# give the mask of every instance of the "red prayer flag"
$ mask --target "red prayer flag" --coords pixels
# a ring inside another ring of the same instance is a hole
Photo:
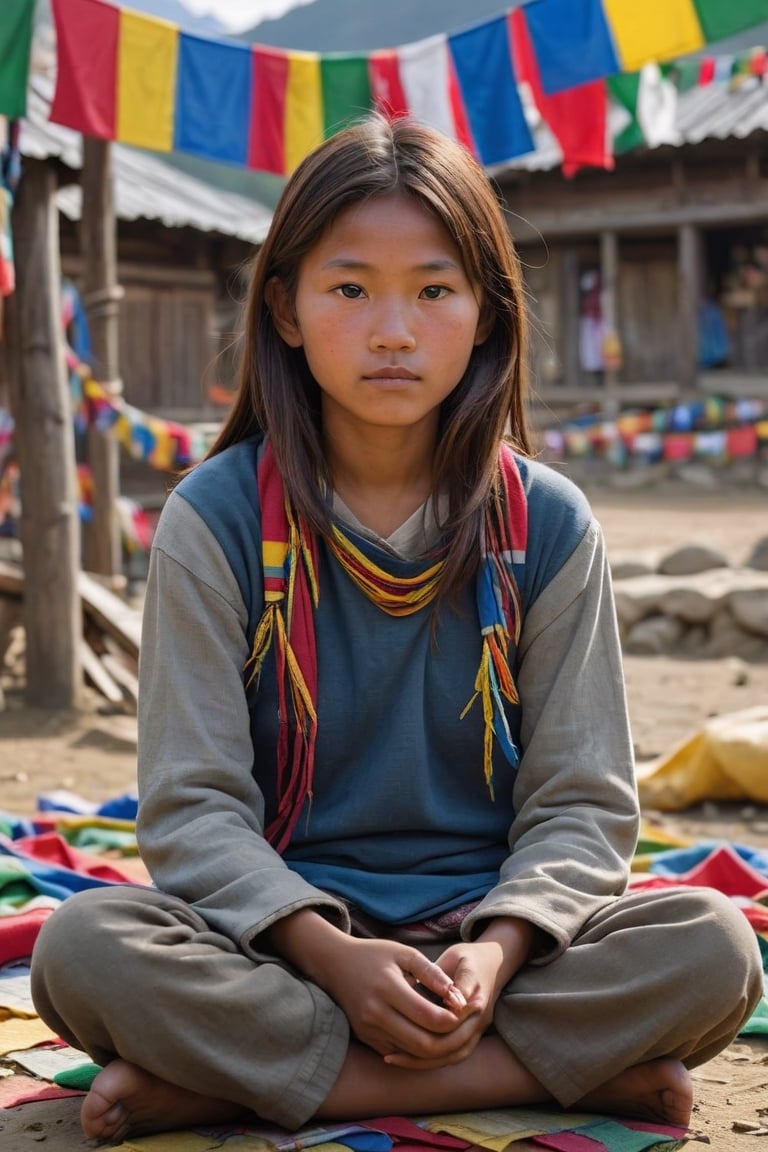
[[[278,50],[256,46],[253,50],[253,66],[252,103],[250,121],[251,129],[248,151],[248,167],[284,175],[286,166],[285,149],[285,108],[289,63],[288,55]]]
[[[756,427],[752,425],[745,425],[741,427],[729,429],[726,434],[726,448],[728,456],[732,458],[753,456],[757,452],[758,440]]]
[[[611,170],[614,166],[614,159],[609,150],[607,126],[607,98],[605,81],[601,79],[550,95],[545,94],[541,81],[538,64],[523,8],[517,8],[509,14],[511,48],[518,80],[529,85],[538,110],[560,145],[563,155],[562,169],[565,176],[571,178],[580,167],[593,166]]]
[[[711,57],[707,57],[701,60],[699,71],[699,85],[705,86],[713,82],[715,75],[715,60]]]
[[[99,0],[53,0],[53,12],[56,25],[58,66],[56,87],[49,119],[88,135],[113,140],[116,134],[116,84],[120,10]]]
[[[401,81],[397,53],[393,50],[372,53],[368,61],[369,79],[374,102],[380,112],[391,119],[408,113],[408,104]]]
[[[768,71],[768,53],[765,48],[758,47],[754,49],[750,57],[750,73],[755,76],[761,77],[765,76]]]
[[[688,433],[673,433],[664,436],[663,441],[663,456],[665,460],[673,461],[680,460],[687,460],[691,458],[693,454],[694,444],[694,438],[692,434]]]

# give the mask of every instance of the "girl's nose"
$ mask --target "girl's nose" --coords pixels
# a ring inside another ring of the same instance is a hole
[[[370,338],[370,345],[373,350],[400,349],[408,350],[415,347],[415,334],[408,315],[408,308],[398,301],[390,300],[381,302],[374,314]]]

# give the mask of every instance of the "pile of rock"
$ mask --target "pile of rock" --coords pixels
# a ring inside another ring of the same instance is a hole
[[[650,553],[614,555],[610,557],[617,611],[624,649],[629,653],[647,655],[671,654],[705,658],[739,657],[749,661],[768,660],[768,536],[758,541],[744,565],[734,566],[724,553],[708,545],[689,543],[663,555]]]

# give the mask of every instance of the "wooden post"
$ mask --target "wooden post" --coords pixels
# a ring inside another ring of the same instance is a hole
[[[699,369],[698,362],[698,313],[701,294],[701,238],[699,230],[693,225],[687,224],[678,228],[678,299],[680,336],[678,372],[681,400],[690,400],[696,395]]]
[[[17,286],[15,295],[9,298],[8,337],[14,344],[9,385],[22,487],[21,538],[25,576],[23,618],[26,636],[26,697],[29,704],[47,708],[74,708],[80,702],[82,675],[79,654],[82,624],[78,585],[80,536],[73,425],[61,327],[58,210],[55,203],[57,180],[53,166],[43,161],[26,159],[13,213],[13,227]]]
[[[93,356],[93,375],[110,395],[119,396],[122,390],[119,378],[118,317],[122,293],[117,283],[116,254],[116,227],[113,198],[111,144],[107,141],[83,136],[81,247],[84,262],[83,301],[88,318]],[[93,516],[84,531],[84,564],[88,571],[113,578],[121,573],[121,548],[117,501],[119,494],[119,446],[113,437],[91,426],[87,435],[87,456],[93,479]]]
[[[564,370],[564,384],[571,389],[577,388],[580,382],[579,330],[580,312],[579,289],[579,253],[576,246],[568,245],[564,251],[563,274],[561,286],[561,323],[560,330],[562,359]]]
[[[603,352],[605,397],[603,407],[606,414],[612,417],[618,415],[619,403],[617,389],[621,355],[618,328],[617,290],[618,272],[618,244],[615,232],[604,231],[600,237],[601,289],[601,308],[605,332]]]

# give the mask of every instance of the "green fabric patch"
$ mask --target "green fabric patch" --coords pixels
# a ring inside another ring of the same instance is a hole
[[[67,1069],[55,1074],[53,1078],[53,1083],[62,1088],[85,1091],[89,1090],[95,1078],[102,1069],[99,1065],[92,1063],[87,1063]]]

